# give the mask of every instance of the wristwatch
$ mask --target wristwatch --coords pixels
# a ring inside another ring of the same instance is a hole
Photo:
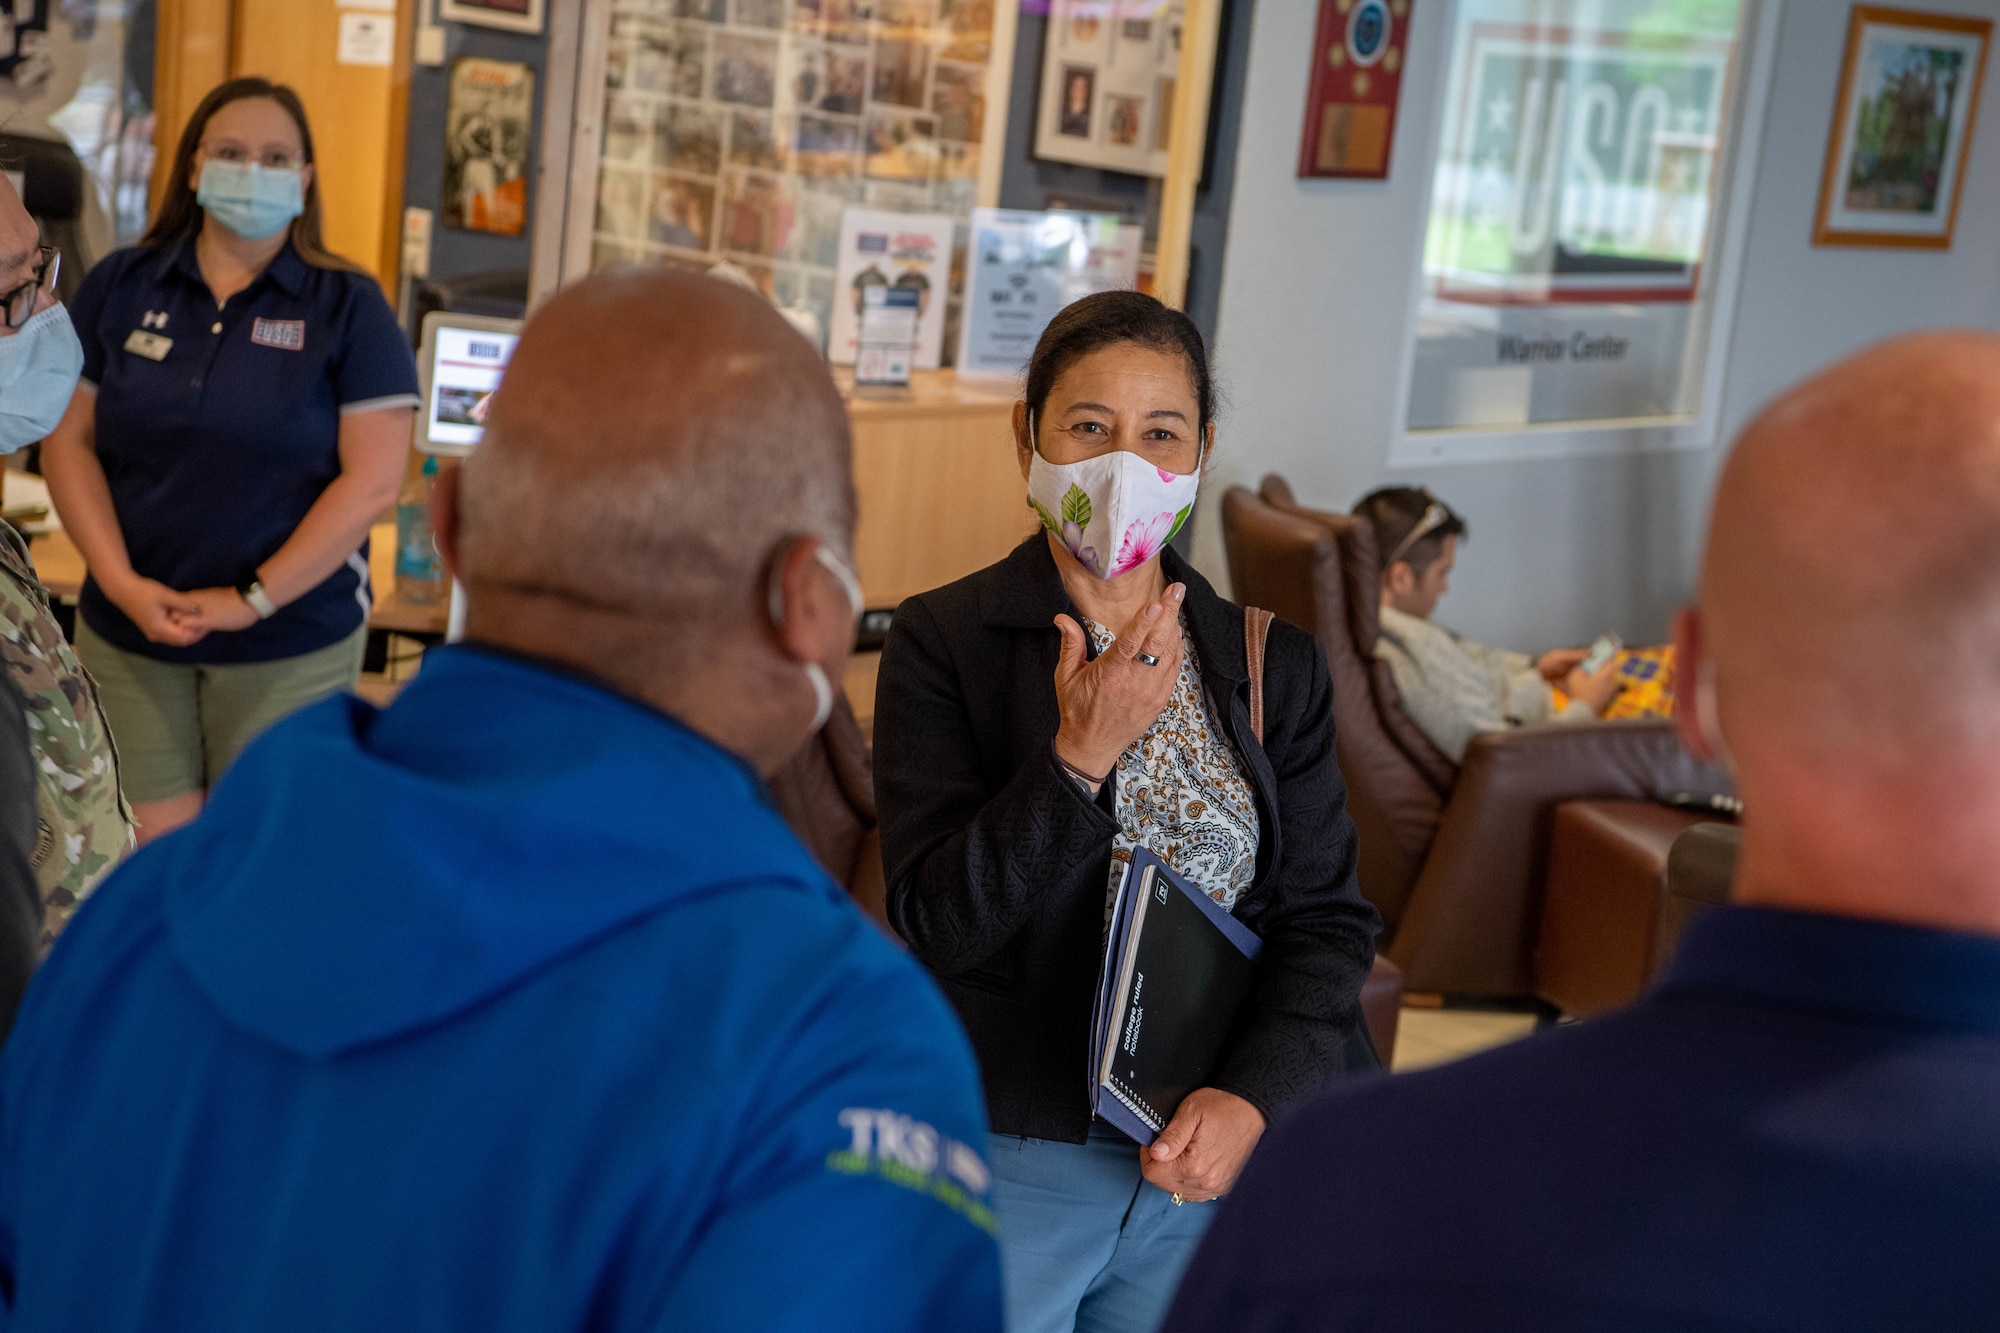
[[[260,620],[268,619],[275,614],[278,608],[267,595],[260,580],[253,578],[249,581],[238,586],[236,590],[257,614]]]

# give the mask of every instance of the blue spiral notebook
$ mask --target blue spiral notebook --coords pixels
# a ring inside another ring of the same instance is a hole
[[[1091,1046],[1090,1099],[1096,1114],[1147,1146],[1172,1117],[1180,1102],[1213,1074],[1252,982],[1254,961],[1261,947],[1256,935],[1150,851],[1136,849],[1117,888],[1097,989]]]

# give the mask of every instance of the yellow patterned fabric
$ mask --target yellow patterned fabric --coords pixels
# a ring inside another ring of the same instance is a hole
[[[1621,689],[1603,715],[1607,719],[1670,718],[1673,714],[1673,648],[1670,644],[1622,651],[1615,660]],[[1561,689],[1555,689],[1555,707],[1558,711],[1569,701]]]

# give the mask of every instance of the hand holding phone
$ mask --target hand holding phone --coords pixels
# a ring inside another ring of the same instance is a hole
[[[1604,667],[1623,647],[1622,640],[1615,634],[1607,633],[1601,635],[1594,641],[1585,657],[1577,669],[1587,675],[1593,675]]]

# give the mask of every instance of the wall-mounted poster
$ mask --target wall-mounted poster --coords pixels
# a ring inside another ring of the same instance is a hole
[[[921,369],[937,369],[940,363],[955,223],[949,215],[906,214],[849,207],[841,215],[828,360],[836,365],[856,363],[858,336],[867,290],[875,285],[917,291],[915,365]]]
[[[1412,0],[1320,0],[1298,174],[1302,177],[1387,177],[1403,64],[1406,57]]]
[[[980,208],[974,210],[966,282],[966,313],[962,321],[956,366],[961,377],[1013,378],[1022,372],[1044,328],[1062,307],[1095,291],[1133,287],[1138,265],[1137,228],[1121,227],[1118,216],[1052,211],[1044,212]]]
[[[1814,244],[1947,248],[1951,243],[1993,25],[1990,20],[1859,5],[1853,7],[1814,230]]]
[[[439,0],[439,20],[465,23],[519,32],[540,33],[543,21],[544,0]]]
[[[1183,20],[1180,0],[1049,0],[1035,156],[1042,158],[1158,177],[1165,175]]]
[[[454,62],[449,88],[443,192],[445,223],[459,228],[517,237],[524,232],[526,213],[526,185],[534,79],[533,68],[523,63],[462,56]]]
[[[1706,401],[1726,194],[1739,135],[1748,0],[1665,8],[1653,0],[1598,0],[1590,22],[1525,23],[1520,0],[1462,0],[1452,9],[1447,86],[1425,230],[1406,411],[1403,460],[1432,459],[1453,451],[1467,431],[1540,431],[1518,447],[1555,450],[1548,427],[1644,423],[1669,428],[1696,418]]]

